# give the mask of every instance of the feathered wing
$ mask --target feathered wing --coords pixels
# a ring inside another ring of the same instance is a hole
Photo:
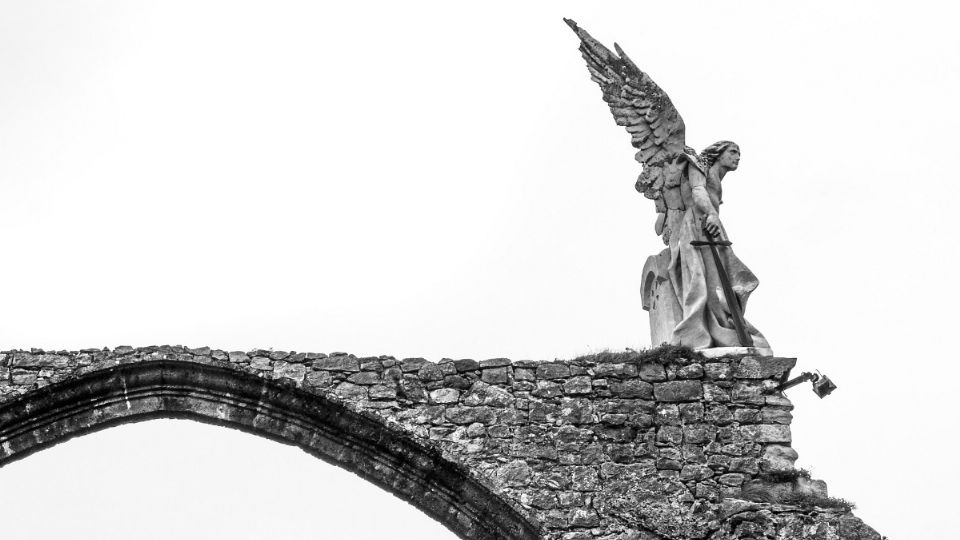
[[[638,68],[615,43],[616,54],[605,47],[570,19],[564,19],[581,40],[580,50],[593,80],[601,87],[604,99],[608,104],[617,124],[625,127],[632,137],[632,145],[638,149],[634,158],[644,166],[636,184],[636,189],[655,202],[658,215],[656,229],[657,235],[666,233],[664,241],[669,242],[669,229],[665,225],[675,212],[684,210],[680,194],[680,173],[672,163],[684,153],[691,154],[692,150],[685,146],[685,128],[682,118],[665,92],[645,73]]]

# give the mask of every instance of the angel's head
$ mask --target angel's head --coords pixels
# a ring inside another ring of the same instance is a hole
[[[740,151],[739,147],[736,143],[729,141],[719,141],[704,149],[700,156],[708,170],[715,164],[728,171],[736,170],[739,164],[740,156]]]

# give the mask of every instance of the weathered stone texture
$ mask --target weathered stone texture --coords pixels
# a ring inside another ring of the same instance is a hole
[[[87,350],[76,352],[11,351],[0,355],[0,443],[4,443],[6,425],[27,419],[17,404],[37,394],[36,390],[109,371],[119,365],[165,361],[189,371],[191,366],[206,365],[271,382],[343,406],[441,459],[486,489],[537,532],[535,537],[554,540],[617,539],[647,540],[781,538],[812,539],[829,538],[878,540],[879,536],[849,513],[741,501],[742,490],[763,482],[764,474],[791,470],[797,454],[790,446],[790,400],[770,389],[796,363],[794,359],[738,357],[604,363],[586,359],[538,363],[530,361],[447,359],[435,364],[421,358],[357,357],[345,353],[321,354],[262,350],[243,352],[176,347],[122,348],[111,350]],[[460,507],[425,508],[466,538],[493,538],[472,525],[455,526]],[[248,414],[224,401],[224,412],[213,406],[201,413],[215,416]],[[0,464],[31,449],[2,446]],[[114,414],[105,405],[96,418]],[[174,397],[156,406],[171,407]],[[183,400],[183,407],[202,407]]]

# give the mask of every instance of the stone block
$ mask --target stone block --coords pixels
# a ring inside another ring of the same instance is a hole
[[[739,457],[735,458],[730,458],[729,471],[743,473],[750,475],[756,475],[759,471],[758,460],[755,458],[750,458]]]
[[[351,374],[347,379],[348,382],[361,385],[370,385],[379,384],[381,381],[381,376],[378,372],[372,371],[365,371]]]
[[[637,368],[635,364],[613,363],[602,363],[597,365],[593,368],[594,376],[599,377],[629,378],[637,375]]]
[[[789,446],[781,445],[769,445],[764,448],[760,461],[760,466],[763,471],[768,472],[775,472],[792,471],[798,458],[798,454],[794,449]]]
[[[655,420],[658,425],[680,425],[680,416],[679,407],[675,404],[658,404],[655,411]]]
[[[481,379],[485,382],[492,384],[506,384],[509,380],[508,367],[494,367],[481,370],[482,372]]]
[[[795,487],[796,491],[808,495],[824,498],[828,497],[828,487],[825,481],[821,480],[798,477],[796,480]]]
[[[271,361],[268,357],[264,356],[256,356],[251,359],[250,366],[253,369],[264,371],[271,371],[273,368]]]
[[[797,359],[793,358],[763,357],[744,357],[740,361],[735,374],[735,378],[748,379],[765,379],[770,378],[779,379],[783,374],[791,369],[796,365]]]
[[[334,385],[336,381],[330,372],[322,371],[311,371],[306,374],[305,381],[308,385],[323,389],[328,388]]]
[[[353,384],[347,382],[343,382],[337,386],[336,393],[340,396],[347,399],[367,399],[367,387]]]
[[[564,422],[578,424],[591,423],[595,422],[594,413],[594,407],[590,399],[576,399],[564,398],[561,403],[559,414],[559,419]]]
[[[421,367],[418,372],[418,376],[423,382],[439,381],[443,379],[443,373],[441,367],[435,364],[430,364],[428,363]]]
[[[499,367],[504,367],[512,365],[510,359],[504,358],[494,358],[480,361],[480,369]]]
[[[584,375],[572,377],[563,384],[564,393],[569,395],[588,394],[592,391],[591,377]]]
[[[462,359],[458,360],[454,360],[453,364],[457,372],[461,373],[479,370],[479,364],[477,361],[470,359]]]
[[[562,363],[542,363],[537,367],[536,374],[537,378],[544,379],[552,379],[565,378],[571,375],[569,365]]]
[[[560,385],[554,382],[540,380],[542,381],[537,381],[537,385],[535,390],[533,390],[532,395],[542,398],[547,398],[556,397],[562,394],[562,390]]]
[[[383,372],[382,377],[384,384],[388,384],[396,381],[403,377],[403,372],[399,367],[395,366],[391,366],[386,368]]]
[[[695,444],[702,445],[713,441],[716,436],[717,428],[714,426],[707,424],[696,424],[692,425],[683,426],[683,442],[687,444]]]
[[[661,457],[656,459],[656,468],[659,470],[665,470],[680,471],[683,466],[682,462],[679,460]]]
[[[733,413],[734,415],[734,420],[742,424],[749,424],[758,423],[759,419],[760,413],[757,409],[744,408],[742,409],[735,409]]]
[[[638,374],[641,380],[649,382],[658,382],[666,380],[666,372],[662,364],[653,362],[649,362],[640,366]]]
[[[274,378],[287,378],[299,383],[303,382],[308,368],[304,364],[296,363],[278,362],[274,367],[273,374]]]
[[[728,380],[732,378],[733,374],[733,369],[731,365],[727,363],[708,363],[704,365],[705,374],[709,378],[715,380]]]
[[[558,418],[560,409],[559,405],[552,403],[534,402],[530,404],[528,417],[530,422],[541,423],[555,423]]]
[[[729,456],[720,454],[712,454],[707,458],[707,463],[713,470],[726,472],[729,468],[729,466],[733,458]]]
[[[629,417],[629,416],[625,414],[603,414],[601,417],[601,422],[608,425],[615,426],[625,425]]]
[[[513,460],[498,469],[496,475],[497,482],[501,485],[509,487],[523,487],[529,485],[533,476],[533,471],[525,461],[521,460]]]
[[[271,360],[277,361],[286,359],[291,353],[284,351],[269,351],[267,355]]]
[[[702,365],[698,363],[694,363],[686,366],[684,366],[677,370],[676,377],[679,379],[701,379],[704,374],[704,369]]]
[[[451,422],[455,424],[471,424],[477,422],[484,424],[492,424],[495,420],[495,413],[493,409],[486,407],[454,407],[449,409],[445,413],[445,417]]]
[[[609,426],[599,425],[592,428],[596,436],[601,441],[619,443],[626,443],[633,440],[636,435],[636,430],[628,426]]]
[[[744,475],[739,473],[728,473],[722,475],[717,479],[719,483],[728,486],[737,487],[742,485],[745,479]]]
[[[463,376],[459,375],[446,375],[443,381],[445,386],[453,388],[464,389],[469,389],[473,383],[467,378]]]
[[[452,359],[444,358],[437,364],[440,369],[444,375],[453,375],[457,373],[457,370]]]
[[[776,424],[758,424],[754,425],[741,426],[740,430],[748,439],[758,443],[787,443],[791,442],[791,434],[789,426]]]
[[[624,398],[638,398],[649,399],[654,396],[654,387],[649,383],[635,379],[620,381],[610,381],[609,388],[612,395]]]
[[[698,381],[684,380],[682,381],[673,381],[658,383],[653,385],[655,398],[659,401],[672,402],[695,401],[703,397],[703,385]]]
[[[433,403],[456,403],[460,398],[460,391],[454,388],[441,388],[430,392],[430,401]]]
[[[703,421],[704,415],[704,407],[702,403],[683,403],[679,405],[679,411],[680,417],[684,423],[698,423]]]
[[[481,405],[487,405],[495,407],[506,407],[512,405],[515,399],[510,392],[502,388],[488,384],[482,381],[477,381],[471,388],[470,392],[462,397],[462,402],[466,405],[472,406]]]
[[[497,438],[508,438],[512,437],[512,431],[509,426],[497,424],[491,426],[487,429],[487,433],[490,437]]]
[[[333,356],[314,360],[312,365],[313,369],[322,370],[348,372],[356,372],[360,371],[359,360],[352,356]]]
[[[426,402],[428,398],[423,383],[414,375],[408,374],[398,381],[397,388],[397,395],[415,403],[421,403]]]
[[[11,372],[12,383],[15,385],[27,386],[32,385],[37,381],[38,374],[36,371],[20,369],[13,369]]]
[[[787,410],[777,408],[765,407],[760,412],[760,420],[765,423],[774,424],[782,424],[789,425],[793,419],[791,412]]]
[[[688,464],[683,466],[680,472],[680,481],[699,481],[707,479],[713,476],[713,471],[707,466],[699,464]]]
[[[730,402],[730,395],[727,390],[717,385],[708,383],[703,385],[703,391],[704,393],[703,398],[705,401],[719,403],[726,403]]]
[[[570,467],[571,477],[571,489],[578,491],[592,491],[600,488],[597,469],[594,467],[580,466]]]
[[[426,359],[417,357],[418,358],[405,358],[400,361],[400,366],[401,370],[405,373],[418,371],[425,366],[428,362]]]
[[[600,521],[599,517],[595,511],[581,508],[576,508],[571,511],[569,515],[569,525],[573,527],[594,527],[599,525]]]
[[[484,436],[486,434],[486,430],[485,426],[481,423],[474,423],[472,424],[468,425],[466,435],[471,438],[476,438]]]
[[[514,379],[518,381],[535,381],[535,373],[533,369],[514,368]]]
[[[765,404],[779,407],[791,410],[794,408],[791,402],[787,397],[780,395],[766,395],[765,398]]]
[[[683,431],[680,427],[674,426],[662,426],[657,431],[657,436],[656,440],[658,444],[677,445],[681,444],[683,441]]]
[[[587,496],[583,493],[572,491],[564,491],[558,493],[559,505],[564,508],[577,507],[581,507],[587,504]],[[588,539],[592,540],[592,535],[588,535]]]
[[[529,443],[513,442],[509,447],[507,451],[509,455],[520,458],[556,460],[559,455],[555,446],[546,446],[542,444],[534,443]]]
[[[731,394],[732,402],[757,405],[763,405],[765,402],[765,397],[763,394],[763,390],[761,385],[757,383],[744,381],[737,381],[734,385]]]
[[[733,415],[729,408],[724,405],[711,405],[706,409],[704,417],[705,417],[706,421],[718,426],[724,426],[733,422]]]
[[[522,492],[520,498],[521,504],[535,508],[542,509],[551,509],[556,507],[558,502],[555,494],[548,490],[527,490]]]
[[[656,425],[655,419],[653,415],[645,413],[638,413],[634,414],[627,415],[627,424],[637,428],[646,429]]]

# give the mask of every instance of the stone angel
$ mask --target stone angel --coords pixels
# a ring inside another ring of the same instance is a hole
[[[772,354],[766,340],[758,330],[741,318],[748,299],[759,283],[756,277],[734,254],[719,215],[724,176],[739,166],[740,149],[734,142],[722,141],[710,145],[698,155],[685,141],[685,124],[666,93],[614,43],[615,53],[609,50],[571,20],[564,19],[581,40],[580,50],[593,80],[599,85],[617,123],[630,133],[642,171],[636,182],[636,189],[654,202],[657,214],[655,231],[668,247],[658,254],[649,257],[643,269],[643,307],[649,312],[652,344],[669,343],[699,349],[723,347],[752,346],[761,354]]]

